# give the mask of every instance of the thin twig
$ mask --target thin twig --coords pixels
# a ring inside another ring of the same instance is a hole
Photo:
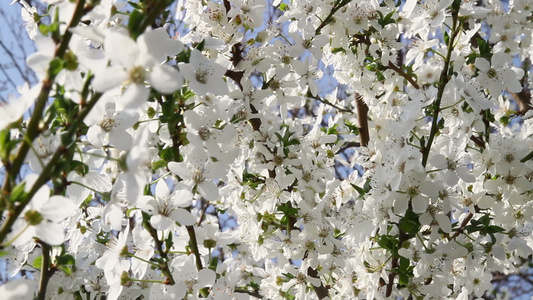
[[[389,61],[388,68],[392,69],[393,70],[401,76],[405,78],[411,85],[417,89],[420,89],[420,87],[413,77],[404,72],[401,68],[397,66],[393,63]]]
[[[341,112],[352,113],[353,113],[353,109],[343,108],[333,103],[326,99],[323,99],[317,96],[314,96],[308,91],[306,95],[307,98],[310,98],[318,101],[334,108]]]

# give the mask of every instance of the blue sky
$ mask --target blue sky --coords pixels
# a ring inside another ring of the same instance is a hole
[[[11,1],[0,1],[0,96],[0,100],[7,100],[10,95],[16,95],[16,86],[23,84],[24,80],[19,71],[16,69],[10,56],[6,51],[6,48],[15,58],[22,72],[26,70],[24,62],[26,57],[35,51],[33,43],[29,38],[24,27],[22,19],[20,16],[21,6],[18,2],[10,6]]]

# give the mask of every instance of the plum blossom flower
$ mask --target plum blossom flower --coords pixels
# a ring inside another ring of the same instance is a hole
[[[51,245],[58,245],[63,243],[65,238],[65,233],[63,227],[59,223],[71,215],[77,207],[72,200],[65,197],[57,195],[50,197],[50,188],[44,185],[37,191],[30,201],[21,215],[22,217],[18,219],[14,225],[11,235],[11,239],[14,239],[13,245],[18,246],[30,242],[33,237],[37,237],[44,242]]]
[[[96,260],[95,265],[97,267],[104,270],[104,275],[108,283],[111,287],[108,293],[108,299],[117,299],[123,288],[120,284],[120,278],[123,271],[129,269],[129,261],[122,259],[121,260],[122,254],[126,247],[126,243],[129,233],[129,225],[127,225],[125,229],[120,233],[117,239],[114,235],[107,245],[108,248],[102,256]]]
[[[411,202],[413,211],[417,213],[425,213],[429,204],[429,199],[438,196],[439,185],[433,181],[429,181],[425,173],[420,173],[412,171],[405,174],[402,180],[401,186],[397,192],[397,196],[394,203],[394,212],[402,214],[406,211],[410,202]]]
[[[211,180],[220,180],[226,176],[227,172],[227,166],[220,162],[209,162],[207,156],[204,151],[195,147],[189,147],[187,153],[189,159],[183,162],[169,162],[168,167],[170,171],[184,179],[184,183],[192,188],[195,187],[201,196],[210,201],[216,200],[219,196],[219,192],[216,184]]]
[[[465,98],[465,100],[478,115],[483,109],[487,109],[492,108],[493,104],[480,88],[477,82],[470,78],[465,76],[458,76],[454,78],[454,82],[460,95]]]
[[[191,52],[189,64],[180,64],[179,66],[180,70],[185,78],[189,83],[190,88],[199,95],[206,95],[208,92],[216,95],[222,95],[228,93],[228,87],[226,82],[224,81],[223,76],[226,72],[226,68],[216,62],[210,60],[204,56],[197,49],[193,49]]]
[[[121,85],[127,85],[127,90],[124,94],[128,94],[128,90],[134,90],[134,95],[129,95],[132,99],[128,99],[139,105],[146,101],[148,97],[149,91],[145,86],[145,80],[157,91],[166,94],[170,94],[181,88],[182,84],[181,76],[177,70],[173,67],[168,65],[160,64],[166,60],[167,56],[177,54],[183,49],[183,45],[177,40],[170,39],[164,28],[159,28],[154,30],[145,32],[135,41],[126,35],[118,32],[112,32],[108,33],[104,41],[104,49],[112,65],[96,72],[93,84],[94,88],[101,93]]]
[[[296,299],[305,299],[306,291],[309,285],[307,284],[311,284],[316,287],[319,287],[322,283],[320,279],[309,276],[307,270],[309,265],[303,263],[301,267],[298,269],[292,266],[288,266],[286,270],[287,274],[290,274],[290,280],[282,284],[282,291],[290,292],[292,294],[296,295]],[[291,291],[294,287],[295,290]]]
[[[493,97],[497,97],[504,90],[517,93],[522,91],[522,87],[518,79],[523,76],[523,71],[507,67],[507,63],[510,56],[502,52],[498,52],[493,55],[490,62],[486,59],[480,57],[476,58],[475,65],[480,71],[476,79],[482,87],[487,88]]]
[[[173,224],[177,222],[183,225],[189,226],[195,224],[195,219],[191,213],[180,207],[184,207],[189,206],[192,201],[193,195],[191,192],[183,189],[178,190],[171,196],[169,187],[164,180],[160,179],[156,186],[155,193],[155,197],[145,196],[139,201],[138,205],[142,210],[147,212],[152,215],[150,221],[151,225],[158,230],[165,230],[174,228]]]
[[[106,99],[102,99],[94,108],[89,115],[85,118],[84,122],[90,126],[87,135],[89,142],[96,147],[101,147],[110,144],[122,150],[126,150],[131,149],[133,140],[132,136],[127,131],[133,124],[139,120],[139,114],[135,111],[130,109],[120,110],[116,110],[116,105],[113,99],[107,96]]]
[[[438,45],[438,39],[416,39],[413,43],[411,48],[409,50],[406,55],[406,64],[408,64],[413,61],[414,61],[412,68],[415,70],[421,65],[425,56],[426,51],[434,46]]]
[[[204,106],[196,108],[198,110],[189,110],[184,113],[184,122],[187,128],[187,140],[193,145],[197,147],[205,147],[213,157],[220,158],[227,156],[227,153],[223,153],[219,144],[231,141],[235,133],[233,127],[229,126],[217,126],[217,122],[221,117],[214,106]]]
[[[23,7],[21,11],[21,16],[24,22],[25,27],[29,37],[33,40],[36,36],[39,31],[38,29],[38,25],[36,21],[34,16],[37,14],[37,10],[34,6],[30,6],[26,1],[22,0],[13,0],[12,4],[11,5],[15,3],[15,2],[19,2]]]
[[[173,272],[172,275],[176,282],[175,285],[171,286],[160,284],[154,284],[150,290],[150,299],[184,299],[188,292],[196,295],[201,288],[212,286],[215,282],[216,278],[216,274],[213,270],[206,268],[199,271],[198,270],[195,264],[195,258],[193,254],[186,257],[180,256],[173,260],[172,265]]]

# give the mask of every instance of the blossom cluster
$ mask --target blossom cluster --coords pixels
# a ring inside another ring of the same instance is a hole
[[[533,115],[530,92],[532,72],[533,7],[529,1],[394,0],[273,0],[174,1],[61,0],[48,2],[49,21],[26,3],[22,8],[27,30],[39,50],[26,59],[41,83],[21,90],[19,99],[0,105],[0,154],[3,184],[0,196],[0,252],[13,276],[25,269],[26,278],[12,280],[0,286],[0,295],[44,299],[232,299],[467,299],[491,290],[492,273],[510,274],[526,266],[533,251]]]

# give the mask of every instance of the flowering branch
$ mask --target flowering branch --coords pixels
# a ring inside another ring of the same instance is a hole
[[[41,90],[37,99],[32,116],[28,125],[23,142],[12,164],[6,166],[6,173],[4,178],[3,193],[8,194],[11,190],[13,184],[14,184],[19,173],[22,165],[30,148],[29,143],[33,142],[36,137],[41,133],[39,127],[43,112],[48,100],[56,75],[57,75],[52,68],[52,65],[48,70],[48,77],[43,81]],[[76,7],[74,13],[70,22],[69,23],[61,41],[57,46],[54,55],[57,58],[62,58],[67,50],[72,34],[72,33],[69,29],[77,26],[85,12],[84,6],[85,4],[85,0],[77,0]]]
[[[55,271],[54,269],[51,269],[51,259],[50,254],[52,249],[51,246],[41,241],[40,242],[42,250],[42,255],[41,272],[39,288],[37,299],[40,300],[46,300],[46,295],[47,287],[50,280]]]
[[[334,108],[341,112],[352,113],[353,113],[353,110],[348,108],[343,108],[333,103],[332,103],[326,99],[320,98],[322,97],[312,95],[312,94],[309,90],[306,95],[307,98],[310,98],[318,101]]]
[[[143,226],[147,229],[154,241],[156,246],[156,249],[162,259],[158,261],[158,265],[161,271],[166,278],[165,283],[169,285],[174,285],[175,281],[173,277],[168,263],[169,263],[168,251],[170,250],[169,248],[163,249],[163,242],[159,239],[158,232],[150,223],[149,219],[149,215],[143,212]]]
[[[33,184],[30,190],[24,196],[17,205],[11,208],[9,216],[4,222],[0,230],[0,241],[4,241],[5,237],[10,231],[13,225],[37,191],[52,178],[55,173],[55,170],[60,159],[71,145],[71,140],[83,122],[84,118],[88,115],[91,110],[96,104],[102,95],[99,93],[95,93],[80,114],[74,123],[70,127],[65,136],[64,142],[68,142],[58,147],[58,148]],[[0,248],[2,248],[4,244],[0,244]]]
[[[329,24],[334,20],[334,15],[337,11],[351,2],[351,0],[337,0],[329,13],[315,30],[315,35],[319,35],[320,34],[322,29]]]
[[[447,47],[447,53],[443,69],[441,72],[438,84],[438,89],[436,98],[432,106],[433,112],[430,133],[426,144],[423,149],[422,165],[425,167],[427,163],[433,142],[439,130],[438,126],[440,107],[445,88],[450,79],[450,65],[455,42],[455,41],[461,30],[458,21],[459,8],[461,1],[455,0],[451,6],[452,20],[451,34],[448,40]]]
[[[414,88],[419,89],[420,89],[420,87],[414,78],[406,73],[400,68],[390,61],[389,60],[388,68],[389,68],[393,70],[406,79]]]
[[[28,263],[25,259],[42,253],[40,287],[27,279],[9,281],[0,287],[0,296],[17,299],[19,289],[40,298],[54,296],[117,299],[130,296],[162,299],[195,297],[232,298],[238,293],[259,298],[305,298],[312,288],[315,299],[380,296],[429,298],[478,297],[490,289],[491,271],[482,262],[489,258],[504,273],[514,272],[512,261],[527,261],[532,228],[525,199],[531,192],[531,119],[507,108],[511,97],[528,104],[527,77],[531,49],[524,47],[533,28],[524,1],[514,1],[504,9],[480,3],[473,7],[461,0],[439,1],[366,1],[334,0],[324,7],[308,1],[290,3],[237,1],[132,1],[99,7],[98,1],[58,2],[49,6],[50,24],[23,0],[25,28],[35,36],[38,50],[27,59],[42,84],[33,89],[19,89],[25,112],[8,101],[0,107],[8,121],[0,120],[0,159],[5,176],[2,189],[0,245],[10,260],[14,269]],[[332,99],[353,93],[353,103],[342,106]],[[324,90],[323,82],[339,82],[339,86]],[[73,280],[63,283],[63,272]],[[465,265],[464,258],[479,257]],[[507,249],[506,257],[495,249]],[[522,60],[522,70],[514,67]]]

